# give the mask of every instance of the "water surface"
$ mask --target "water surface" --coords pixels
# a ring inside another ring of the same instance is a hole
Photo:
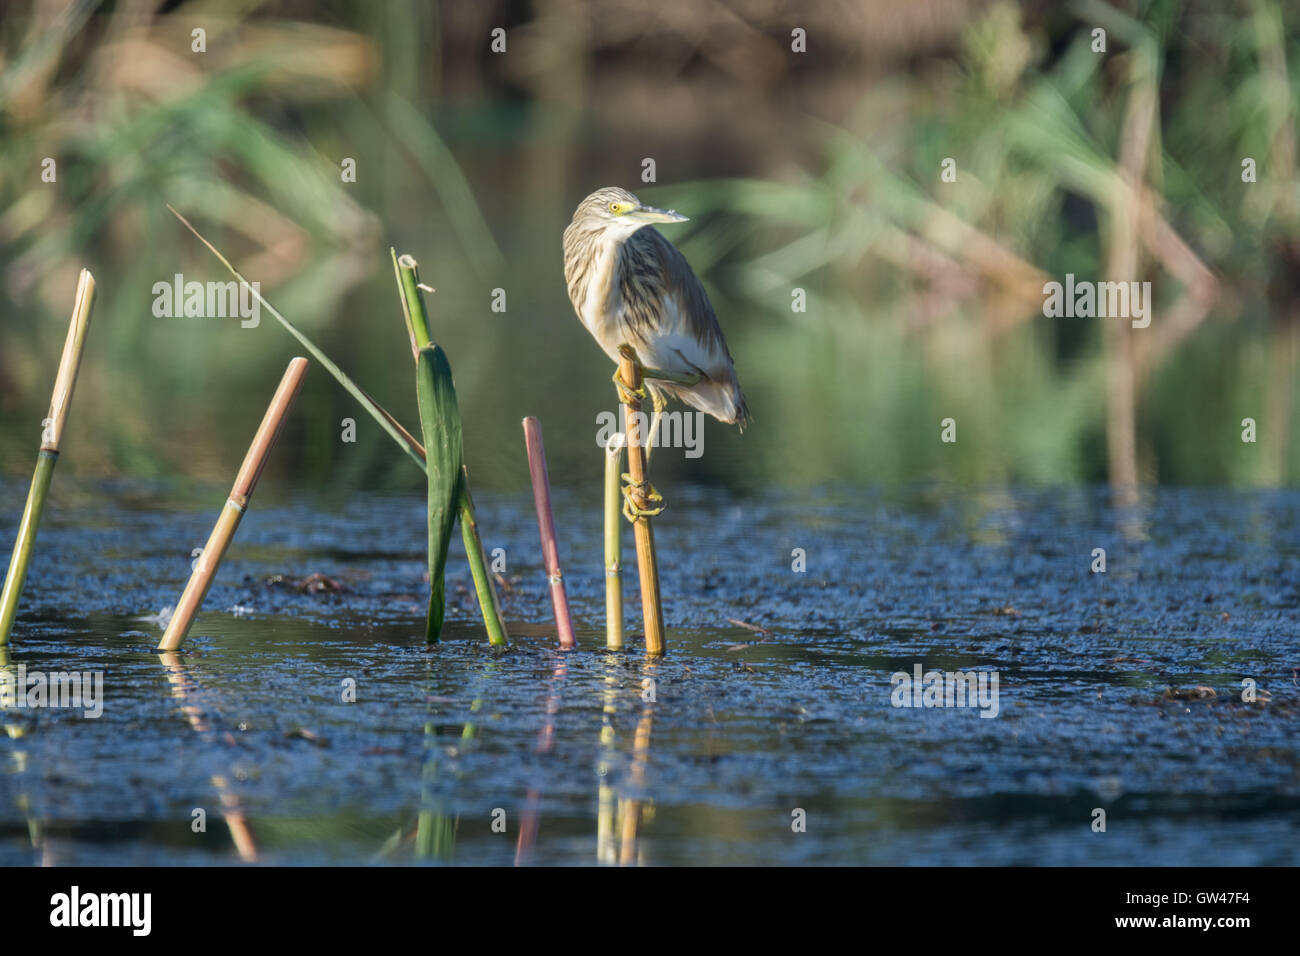
[[[1161,489],[1130,513],[1113,509],[1104,490],[825,489],[752,495],[678,486],[657,529],[671,653],[652,663],[636,648],[640,611],[628,576],[628,650],[605,651],[599,517],[589,498],[557,492],[557,522],[580,650],[558,653],[528,495],[477,495],[486,547],[504,549],[513,649],[501,656],[487,650],[459,540],[452,549],[446,640],[431,649],[423,644],[423,498],[409,495],[255,501],[183,651],[173,662],[157,656],[158,612],[175,602],[222,499],[222,490],[56,480],[8,663],[32,671],[103,671],[106,697],[98,720],[69,709],[7,710],[0,779],[0,864],[208,864],[240,861],[222,810],[241,814],[261,861],[283,863],[595,864],[599,858],[646,864],[1292,864],[1300,863],[1296,624],[1300,595],[1300,494]],[[891,674],[926,669],[998,672],[998,716],[982,719],[977,709],[891,707]],[[4,509],[0,540],[7,549],[16,529],[17,507]],[[24,483],[9,481],[2,500],[20,502]],[[1105,548],[1106,573],[1093,573],[1094,549]],[[206,810],[207,832],[193,832],[194,809]],[[1245,679],[1259,687],[1255,703],[1241,700]],[[1106,832],[1093,832],[1095,810],[1106,811]]]

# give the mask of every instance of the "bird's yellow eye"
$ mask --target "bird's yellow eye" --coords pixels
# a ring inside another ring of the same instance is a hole
[[[620,213],[621,208],[621,204],[616,201],[609,204],[609,210],[616,215]]]

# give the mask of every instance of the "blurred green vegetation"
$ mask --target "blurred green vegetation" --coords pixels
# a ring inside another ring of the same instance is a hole
[[[1135,331],[1137,469],[1145,482],[1274,485],[1300,481],[1295,375],[1300,319],[1300,190],[1294,169],[1300,10],[1275,0],[1051,4],[917,0],[903,9],[738,2],[725,9],[665,0],[659,15],[628,2],[156,3],[35,1],[8,5],[0,40],[0,473],[30,471],[81,265],[93,270],[101,290],[60,466],[87,474],[230,478],[294,345],[268,316],[253,330],[232,319],[162,319],[151,314],[155,281],[225,279],[219,264],[165,210],[172,202],[381,403],[415,428],[414,377],[387,247],[415,255],[430,285],[435,337],[451,358],[464,417],[466,457],[478,487],[521,488],[528,482],[519,420],[534,413],[545,422],[553,482],[600,485],[596,414],[614,407],[607,361],[572,314],[561,274],[560,235],[579,199],[601,185],[622,185],[693,218],[663,232],[681,247],[709,288],[757,420],[743,437],[709,420],[704,457],[655,456],[663,481],[796,485],[829,481],[1092,482],[1107,479],[1107,320],[1043,318],[1042,282],[1066,275],[1103,279],[1127,210],[1134,210],[1136,278],[1154,284],[1153,325]],[[270,470],[329,488],[420,487],[423,477],[319,368],[312,373]],[[1121,168],[1144,90],[1154,91],[1152,133],[1136,186]],[[940,420],[957,419],[957,443],[939,442]],[[808,53],[790,52],[792,28],[807,29]],[[1258,444],[1240,441],[1244,417],[1259,422]],[[645,157],[656,159],[657,184],[639,181]],[[490,51],[492,28],[506,29],[507,52]],[[1256,160],[1258,182],[1242,183],[1242,158]],[[341,442],[344,418],[356,419],[356,443]],[[41,181],[44,158],[56,160],[57,182]],[[940,179],[944,159],[956,160],[956,183]],[[507,311],[491,311],[495,288],[506,290]],[[793,289],[806,291],[807,311],[792,311]],[[356,160],[356,182],[339,175],[345,158]],[[1106,30],[1106,53],[1092,50],[1097,27]],[[205,30],[206,52],[194,52],[194,29]]]

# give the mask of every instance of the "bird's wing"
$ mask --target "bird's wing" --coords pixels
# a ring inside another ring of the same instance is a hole
[[[633,234],[625,243],[620,293],[623,322],[644,364],[669,371],[700,374],[717,381],[734,381],[733,363],[715,314],[703,286],[682,254],[653,227],[646,227]]]

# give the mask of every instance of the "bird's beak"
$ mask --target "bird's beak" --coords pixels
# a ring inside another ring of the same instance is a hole
[[[626,214],[627,218],[644,223],[674,223],[688,221],[688,217],[683,216],[675,212],[642,205]]]

